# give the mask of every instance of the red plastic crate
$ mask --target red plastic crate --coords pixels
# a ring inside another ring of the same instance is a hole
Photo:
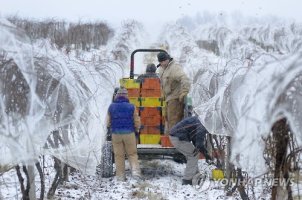
[[[146,89],[142,88],[140,92],[140,95],[143,97],[161,97],[161,90],[159,89]]]
[[[164,135],[162,136],[161,137],[161,146],[164,147],[173,147],[173,145],[170,140],[169,136]]]
[[[139,97],[140,95],[140,89],[136,88],[129,88],[131,89],[127,89],[128,93],[128,96],[131,97]]]
[[[146,126],[160,126],[162,123],[162,117],[159,115],[155,116],[145,117],[141,117],[141,123]]]
[[[139,113],[142,118],[154,116],[160,116],[162,115],[161,111],[162,113],[162,108],[160,107],[139,107]]]
[[[142,81],[141,86],[141,88],[146,89],[159,89],[159,90],[161,89],[160,80],[159,78],[146,78]]]

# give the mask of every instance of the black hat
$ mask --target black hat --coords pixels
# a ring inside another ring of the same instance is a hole
[[[163,62],[161,61],[169,60],[170,59],[170,55],[164,52],[160,52],[159,54],[158,52],[157,59],[158,57],[158,62]]]
[[[155,73],[156,69],[156,68],[155,64],[151,63],[149,64],[148,64],[146,68],[146,72],[153,73]]]

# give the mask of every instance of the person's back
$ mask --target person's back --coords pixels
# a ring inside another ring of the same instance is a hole
[[[111,104],[108,109],[107,126],[111,130],[112,136],[112,143],[115,157],[116,171],[117,180],[126,181],[125,172],[125,153],[127,154],[131,167],[132,172],[132,176],[136,177],[140,177],[140,170],[138,162],[138,157],[137,153],[135,131],[139,130],[140,126],[140,119],[138,115],[137,111],[134,105],[129,103],[127,90],[121,87],[117,92],[114,100]]]
[[[193,183],[192,181],[194,176],[199,174],[198,164],[199,152],[201,152],[205,155],[207,159],[212,159],[208,154],[204,144],[205,137],[207,133],[207,131],[203,125],[202,125],[197,116],[188,117],[179,122],[174,126],[172,128],[170,134],[170,139],[175,148],[185,156],[187,160],[186,168],[184,173],[184,177],[182,183],[184,185],[188,184],[192,185]]]
[[[173,136],[180,138],[180,140],[188,141],[192,141],[195,146],[195,144],[197,139],[197,144],[201,143],[202,145],[204,140],[205,134],[207,131],[203,125],[201,123],[197,116],[191,116],[193,117],[188,117],[179,122],[174,126],[173,126],[171,130],[170,135]]]
[[[109,111],[111,118],[111,132],[114,133],[130,133],[135,131],[134,124],[133,114],[135,109],[134,105],[129,103],[129,101],[126,97],[122,96],[118,96],[118,97],[114,99],[114,101],[109,107]]]
[[[159,78],[157,74],[156,73],[156,68],[155,64],[151,63],[149,64],[148,64],[146,68],[146,72],[145,73],[140,75],[141,76],[138,76],[137,80],[141,81],[141,82],[146,78]]]

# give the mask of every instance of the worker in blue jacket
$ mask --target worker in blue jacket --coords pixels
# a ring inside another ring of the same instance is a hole
[[[112,142],[115,158],[116,170],[116,174],[117,180],[122,181],[126,181],[125,172],[125,154],[127,154],[128,159],[130,163],[133,178],[140,179],[141,177],[141,173],[139,165],[137,152],[135,132],[138,132],[141,124],[136,107],[133,104],[129,103],[128,95],[128,91],[124,88],[118,89],[113,101],[108,109],[107,124],[108,128],[112,134]]]
[[[187,160],[186,168],[184,174],[182,182],[183,185],[192,185],[192,180],[195,175],[199,173],[198,166],[199,152],[203,153],[206,159],[209,160],[213,159],[209,155],[205,147],[205,137],[208,132],[206,129],[201,123],[197,116],[188,117],[179,122],[174,126],[172,128],[170,132],[170,138],[171,142],[177,150],[185,156]]]

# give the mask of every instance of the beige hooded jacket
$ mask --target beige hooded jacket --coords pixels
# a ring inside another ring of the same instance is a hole
[[[180,65],[176,63],[172,60],[166,68],[164,69],[160,66],[159,73],[161,81],[163,95],[165,99],[167,102],[174,99],[178,99],[179,98],[181,94],[188,94],[190,89],[190,84],[191,86],[190,80],[184,72]]]

